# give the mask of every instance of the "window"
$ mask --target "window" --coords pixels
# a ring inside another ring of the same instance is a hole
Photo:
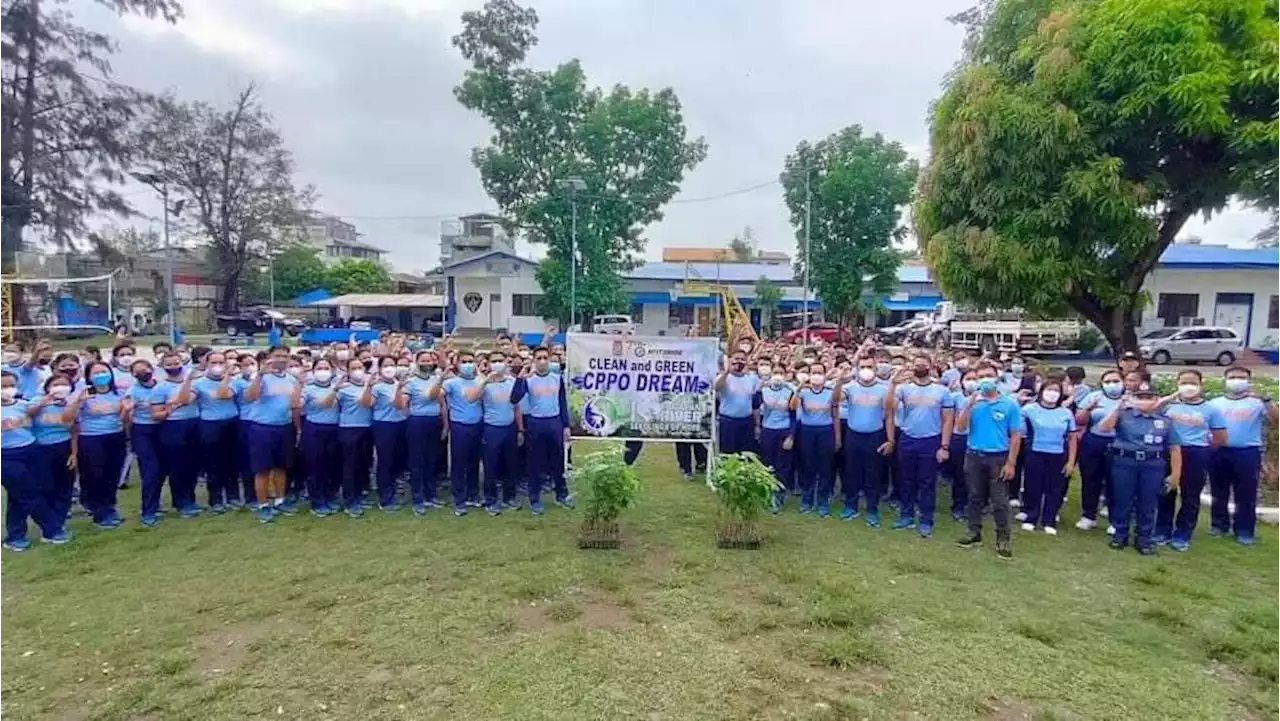
[[[1163,325],[1167,327],[1175,327],[1179,325],[1182,318],[1198,316],[1199,294],[1161,293],[1158,297],[1156,317],[1163,319]]]
[[[690,304],[673,304],[669,306],[669,323],[672,325],[693,325],[695,322],[694,306]]]
[[[632,303],[630,309],[630,315],[633,323],[643,323],[644,311],[644,306],[640,303]]]
[[[1213,335],[1218,339],[1236,340],[1239,336],[1232,329],[1218,329],[1213,331]]]
[[[540,317],[539,309],[543,296],[531,294],[512,294],[512,316],[527,316]]]
[[[1268,318],[1268,329],[1273,329],[1280,328],[1280,295],[1271,295],[1270,300]]]
[[[1198,329],[1194,330],[1188,330],[1184,331],[1175,337],[1174,340],[1199,340],[1210,339],[1214,337],[1214,331],[1207,329]]]

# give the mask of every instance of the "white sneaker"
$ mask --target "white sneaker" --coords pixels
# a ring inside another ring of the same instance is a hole
[[[1116,532],[1114,525],[1108,525],[1106,532],[1108,536],[1114,536]]]
[[[1021,531],[1032,532],[1036,529],[1035,528],[1034,524],[1024,522],[1021,525]]]
[[[1099,508],[1099,514],[1103,517],[1109,517],[1109,511],[1107,507],[1104,506]]]
[[[1076,522],[1075,527],[1076,529],[1085,531],[1092,530],[1097,527],[1097,522],[1092,519],[1082,517]]]
[[[1020,508],[1023,506],[1019,498],[1013,498],[1015,499],[1010,499],[1009,503],[1011,508]]]
[[[1028,516],[1026,512],[1020,512],[1015,515],[1015,520],[1019,522],[1023,522],[1027,520]]]
[[[1047,526],[1043,529],[1045,534],[1051,536],[1055,536],[1059,534],[1055,526]]]

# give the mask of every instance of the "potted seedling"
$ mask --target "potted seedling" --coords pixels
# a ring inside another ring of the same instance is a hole
[[[575,462],[570,474],[577,495],[583,499],[584,517],[578,536],[578,547],[585,549],[615,549],[621,546],[621,538],[617,519],[622,511],[634,505],[640,492],[640,480],[633,468],[624,462],[621,447],[617,447],[586,455]]]
[[[721,455],[715,463],[710,483],[721,503],[721,510],[716,529],[716,544],[718,548],[759,549],[761,540],[758,523],[759,519],[770,507],[771,500],[780,487],[774,474],[753,452]]]

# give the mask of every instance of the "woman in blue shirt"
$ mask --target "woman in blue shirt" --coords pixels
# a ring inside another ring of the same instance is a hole
[[[415,360],[416,366],[405,385],[405,392],[409,400],[409,418],[406,431],[407,458],[409,467],[413,509],[416,514],[424,513],[427,508],[438,508],[437,493],[437,481],[445,466],[447,427],[443,419],[444,404],[439,397],[429,398],[429,390],[442,382],[434,351],[424,350],[417,353]]]
[[[187,374],[178,352],[170,351],[159,360],[164,376],[157,384],[165,403],[165,418],[158,428],[163,466],[169,477],[171,502],[182,518],[191,518],[199,515],[202,509],[196,503],[195,488],[200,466],[199,447],[200,443],[199,408],[191,388],[194,374]]]
[[[787,442],[793,435],[794,419],[791,403],[796,391],[786,383],[784,374],[770,366],[760,371],[769,378],[758,393],[759,421],[758,437],[761,450],[761,460],[772,469],[780,487],[772,499],[772,510],[776,514],[781,510],[789,490],[794,487],[793,452]]]
[[[1215,452],[1211,470],[1211,535],[1226,535],[1233,532],[1239,544],[1251,546],[1255,544],[1257,490],[1262,458],[1264,420],[1277,421],[1277,406],[1274,399],[1263,398],[1251,392],[1251,372],[1248,368],[1236,366],[1224,371],[1226,394],[1210,401],[1222,414],[1225,427],[1224,444]],[[1228,516],[1229,500],[1233,495],[1236,505],[1233,518]]]
[[[41,460],[32,428],[32,416],[39,410],[37,404],[18,398],[18,375],[5,369],[0,378],[0,407],[2,422],[0,437],[0,479],[8,496],[6,504],[4,547],[13,551],[23,551],[31,546],[27,536],[27,522],[28,515],[37,523],[46,542],[61,544],[70,540],[70,533],[63,528],[63,518],[58,517],[49,503],[47,480],[42,470]]]
[[[1220,408],[1204,399],[1201,373],[1195,370],[1185,370],[1178,373],[1176,393],[1162,400],[1165,413],[1170,419],[1181,443],[1182,471],[1179,491],[1162,494],[1158,507],[1155,536],[1157,545],[1167,540],[1171,548],[1179,552],[1188,550],[1200,511],[1200,496],[1206,481],[1215,448],[1221,447],[1226,439],[1226,423]],[[1174,510],[1180,498],[1180,507]]]
[[[793,436],[784,443],[784,449],[791,450],[795,445],[799,460],[798,484],[801,492],[800,513],[805,514],[813,510],[816,504],[819,515],[824,518],[830,515],[829,504],[833,481],[835,438],[834,391],[825,386],[825,368],[820,363],[809,366],[806,378],[807,384],[799,388],[790,401],[791,407],[796,416],[796,427]]]
[[[1047,535],[1057,535],[1058,514],[1066,493],[1067,481],[1075,466],[1077,454],[1077,427],[1074,415],[1064,404],[1064,388],[1059,381],[1047,381],[1041,386],[1037,399],[1022,408],[1023,431],[1031,440],[1025,463],[1025,484],[1022,531],[1034,531],[1039,524]]]
[[[396,501],[397,461],[403,452],[406,421],[408,417],[408,399],[404,393],[404,382],[398,379],[397,360],[391,356],[384,356],[379,362],[378,377],[371,389],[373,399],[371,433],[376,455],[376,477],[379,507],[385,512],[393,512],[400,509]]]
[[[199,413],[199,444],[206,476],[209,510],[214,513],[224,513],[230,504],[241,497],[237,478],[237,460],[239,451],[238,410],[231,383],[233,374],[228,371],[225,357],[221,352],[213,351],[203,356],[204,374],[191,382],[191,388]]]
[[[302,418],[302,426],[300,447],[306,470],[308,496],[313,516],[324,517],[337,512],[337,490],[340,480],[341,459],[338,442],[338,424],[337,387],[331,362],[324,357],[313,364],[310,381],[301,387],[299,401]]]
[[[370,439],[373,399],[371,388],[373,376],[366,373],[363,362],[355,357],[349,361],[345,381],[338,386],[337,397],[339,416],[337,433],[342,460],[342,474],[343,502],[350,517],[360,517],[364,511],[364,494],[368,485],[372,446]]]
[[[140,521],[144,527],[153,527],[163,514],[160,507],[165,478],[169,478],[171,498],[176,502],[179,496],[174,489],[174,482],[164,461],[164,451],[161,444],[161,427],[168,413],[166,390],[156,378],[150,362],[146,360],[135,360],[130,367],[134,381],[125,392],[129,434],[141,482],[141,502]]]
[[[1077,427],[1083,432],[1079,446],[1078,459],[1081,481],[1081,497],[1082,515],[1076,525],[1079,530],[1090,530],[1097,527],[1097,513],[1101,497],[1105,491],[1109,497],[1109,448],[1115,435],[1114,430],[1100,428],[1099,423],[1109,412],[1120,404],[1124,389],[1123,377],[1117,368],[1102,373],[1100,389],[1091,392],[1080,402],[1076,414]]]
[[[114,382],[115,378],[110,366],[101,362],[92,362],[86,368],[87,387],[73,397],[64,414],[65,419],[76,422],[78,427],[78,454],[77,465],[80,473],[81,503],[92,516],[95,527],[106,530],[118,528],[124,521],[117,511],[117,492],[126,454],[126,439],[124,430],[125,398]]]
[[[56,373],[44,382],[42,395],[35,399],[38,408],[32,419],[32,427],[50,488],[50,504],[58,519],[65,519],[69,516],[74,488],[76,463],[76,442],[74,421],[69,421],[63,417],[73,388],[73,379],[60,373]]]

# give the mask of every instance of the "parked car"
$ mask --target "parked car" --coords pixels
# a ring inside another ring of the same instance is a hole
[[[360,316],[349,319],[347,326],[354,330],[391,330],[390,322],[385,318],[378,316]]]
[[[1212,361],[1223,366],[1231,365],[1242,354],[1243,340],[1233,328],[1220,326],[1162,327],[1147,333],[1140,340],[1140,352],[1143,358],[1154,364],[1167,364],[1173,362],[1199,362]]]
[[[634,324],[630,315],[620,314],[605,314],[595,316],[593,320],[593,331],[597,333],[626,335],[634,333]]]
[[[906,340],[929,329],[932,324],[932,320],[925,316],[917,316],[886,327],[876,329],[875,332],[883,343],[890,345],[904,345]]]
[[[287,316],[279,311],[263,307],[244,308],[236,312],[219,314],[215,316],[217,328],[226,334],[232,336],[246,335],[250,336],[268,332],[273,325],[291,336],[296,336],[307,328],[307,323],[300,319]]]
[[[815,322],[808,325],[808,338],[810,342],[816,339],[820,339],[826,344],[847,343],[852,342],[852,333],[834,323],[824,322]],[[784,340],[793,343],[803,343],[805,339],[805,330],[804,326],[787,331],[783,335]]]

